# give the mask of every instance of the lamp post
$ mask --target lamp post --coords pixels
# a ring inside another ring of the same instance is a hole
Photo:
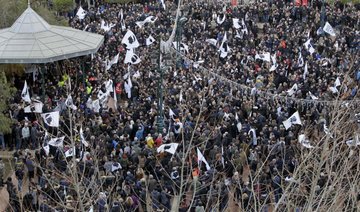
[[[161,37],[160,36],[158,47],[159,49],[153,52],[151,58],[151,62],[156,68],[155,67],[157,74],[157,106],[158,110],[157,123],[157,131],[158,133],[162,133],[165,124],[164,123],[164,117],[163,102],[164,98],[163,97],[164,87],[163,82],[164,72],[170,65],[171,67],[172,60],[167,55],[163,56],[162,56],[160,43],[161,39]],[[165,63],[161,63],[163,59]]]
[[[163,70],[161,66],[161,37],[160,35],[159,43],[158,61],[158,65],[157,70],[159,75],[158,78],[157,94],[158,100],[158,108],[157,127],[158,133],[162,133],[162,132],[164,125],[164,120],[163,101]]]
[[[321,12],[320,19],[320,26],[323,27],[324,27],[325,23],[326,15],[326,11],[325,0],[322,0]]]
[[[178,19],[176,27],[176,49],[178,53],[180,52],[180,48],[182,35],[183,31],[183,27],[187,20],[187,18],[183,16],[182,16]],[[177,68],[181,67],[181,60],[178,54],[176,54],[176,66]]]

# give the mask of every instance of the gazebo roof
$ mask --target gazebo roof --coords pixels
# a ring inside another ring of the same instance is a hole
[[[104,40],[104,36],[67,27],[50,25],[29,6],[15,22],[11,27],[0,30],[0,63],[46,63],[86,55],[97,52]]]

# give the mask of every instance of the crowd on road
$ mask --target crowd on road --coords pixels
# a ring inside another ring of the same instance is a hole
[[[13,207],[19,208],[17,192],[23,190],[23,181],[28,180],[30,186],[22,200],[27,210],[60,211],[76,207],[84,210],[105,211],[144,211],[150,207],[155,211],[170,211],[180,191],[179,211],[212,211],[217,208],[222,211],[229,206],[229,200],[233,198],[244,211],[254,210],[253,200],[266,204],[278,202],[283,194],[284,186],[293,176],[299,162],[298,153],[317,145],[316,140],[327,133],[334,100],[344,101],[343,109],[357,102],[360,76],[359,56],[360,6],[337,2],[333,5],[324,4],[319,0],[310,1],[306,6],[295,5],[291,0],[268,1],[233,7],[229,5],[192,1],[181,6],[181,15],[186,20],[176,34],[175,43],[179,37],[181,55],[173,58],[179,60],[168,67],[164,67],[163,82],[163,94],[164,126],[159,130],[158,80],[160,75],[153,60],[158,53],[159,38],[166,39],[171,36],[175,22],[177,4],[165,0],[165,6],[158,2],[125,5],[98,3],[92,8],[84,7],[86,14],[82,17],[76,15],[77,8],[68,23],[74,28],[104,35],[104,44],[95,55],[46,65],[48,71],[45,75],[45,91],[41,90],[43,80],[41,75],[28,75],[27,80],[31,96],[43,102],[43,114],[55,110],[60,112],[60,127],[52,127],[45,124],[39,114],[25,111],[20,93],[14,98],[10,113],[16,122],[11,135],[5,135],[5,145],[15,149],[17,186],[10,179],[6,182]],[[139,44],[135,49],[128,49],[134,42],[122,42],[130,30]],[[62,145],[47,145],[52,138],[60,138],[65,135]],[[305,135],[311,144],[299,141],[299,135]],[[14,84],[23,86],[24,79],[13,79]],[[157,151],[165,145],[176,150]],[[259,179],[255,183],[251,177],[260,172]],[[298,120],[291,119],[289,128],[286,123],[290,116]],[[75,143],[74,155],[69,152]],[[72,103],[68,105],[69,94],[72,98]],[[80,205],[78,193],[84,203]],[[179,46],[174,44],[172,53]],[[129,53],[132,60],[125,59]]]

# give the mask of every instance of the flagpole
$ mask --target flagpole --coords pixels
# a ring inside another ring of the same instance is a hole
[[[158,70],[159,74],[158,83],[158,114],[159,112],[157,119],[157,130],[159,134],[162,133],[164,125],[164,121],[163,102],[163,70],[161,66],[161,37],[160,35],[159,43],[159,47],[158,64]]]

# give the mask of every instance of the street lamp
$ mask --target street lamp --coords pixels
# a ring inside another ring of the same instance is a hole
[[[164,126],[164,121],[163,100],[163,89],[164,87],[163,82],[164,70],[171,66],[172,62],[171,58],[166,55],[163,56],[161,52],[161,48],[160,44],[161,38],[160,36],[159,43],[159,47],[158,51],[153,52],[150,59],[152,64],[155,66],[157,66],[157,70],[158,76],[157,75],[158,80],[157,91],[157,100],[158,98],[157,105],[158,110],[157,123],[157,130],[159,134],[162,133]],[[163,64],[162,60],[163,61],[165,62]]]
[[[180,54],[180,47],[182,36],[183,28],[188,19],[186,17],[182,16],[178,19],[176,27],[176,49],[178,54],[179,52]],[[177,57],[176,59],[177,63],[176,62],[177,68],[180,67],[181,67],[181,58],[177,53]]]

